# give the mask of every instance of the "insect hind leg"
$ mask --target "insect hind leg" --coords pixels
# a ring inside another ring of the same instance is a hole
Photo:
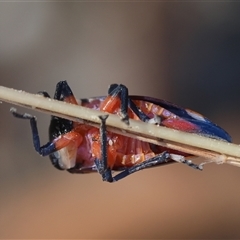
[[[193,163],[191,160],[185,159],[185,157],[181,155],[175,154],[170,154],[170,158],[176,162],[182,163],[194,169],[199,170],[203,170],[203,166],[202,164],[198,165]]]
[[[133,166],[134,167],[127,168],[120,173],[113,177],[113,180],[116,181],[120,180],[136,172],[144,169],[153,167],[159,165],[163,163],[166,163],[171,160],[169,157],[169,153],[165,151],[165,152],[162,153],[152,158],[140,163]]]

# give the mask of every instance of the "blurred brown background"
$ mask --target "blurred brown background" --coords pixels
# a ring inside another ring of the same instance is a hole
[[[232,135],[234,143],[240,143],[240,95],[240,66],[240,34],[239,3],[143,3],[137,2],[45,3],[35,2],[17,3],[0,3],[0,84],[34,93],[40,90],[47,90],[50,94],[54,93],[56,82],[67,79],[76,96],[85,97],[105,95],[110,83],[122,83],[128,86],[131,94],[145,95],[165,99],[200,112],[227,130]],[[240,169],[232,166],[210,164],[206,166],[203,172],[195,171],[183,165],[178,164],[142,171],[114,184],[103,183],[98,174],[82,175],[74,175],[55,170],[47,158],[40,157],[33,149],[29,123],[13,118],[9,112],[10,104],[1,104],[0,134],[0,238],[190,238],[240,238]],[[49,115],[37,114],[42,143],[48,142]]]

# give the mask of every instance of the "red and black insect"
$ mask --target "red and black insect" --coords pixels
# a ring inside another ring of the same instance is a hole
[[[52,116],[49,129],[49,133],[50,141],[41,147],[37,126],[36,118],[28,114],[18,114],[15,109],[11,109],[12,113],[16,117],[30,120],[34,146],[36,151],[43,156],[50,155],[51,161],[56,168],[60,170],[66,170],[71,173],[99,172],[103,180],[110,182],[117,181],[137,171],[170,162],[172,162],[171,155],[175,151],[152,144],[114,133],[106,131],[106,120],[107,116],[99,116],[102,123],[100,129],[87,125]],[[110,113],[117,114],[128,124],[129,118],[147,122],[155,122],[156,115],[158,119],[157,124],[171,128],[188,132],[194,133],[221,140],[231,142],[231,137],[224,130],[201,115],[191,110],[185,109],[163,100],[148,97],[138,96],[129,96],[127,87],[120,84],[112,84],[109,89],[107,97],[97,97],[86,99],[77,100],[74,96],[69,86],[66,81],[62,81],[57,84],[54,99],[95,109]],[[201,168],[187,160],[182,162],[196,169]],[[121,172],[112,177],[112,170]],[[39,92],[46,97],[50,97],[47,92]],[[179,153],[184,156],[190,156],[185,153]]]

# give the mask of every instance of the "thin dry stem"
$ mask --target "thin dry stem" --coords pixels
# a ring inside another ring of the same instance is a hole
[[[228,163],[236,166],[240,166],[240,148],[238,145],[198,135],[175,130],[168,128],[130,119],[130,123],[128,127],[117,115],[107,113],[109,116],[106,123],[108,130],[123,135],[128,136],[173,149],[192,154],[193,155],[203,157],[213,162],[220,163]],[[98,127],[100,123],[99,115],[105,115],[106,113],[72,104],[43,97],[44,96],[29,93],[0,86],[0,100],[6,102],[49,114]]]

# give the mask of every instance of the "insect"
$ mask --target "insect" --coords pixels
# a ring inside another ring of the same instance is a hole
[[[10,109],[15,117],[23,119],[29,119],[33,138],[33,143],[36,151],[43,156],[49,155],[52,163],[58,170],[66,170],[71,173],[80,173],[99,172],[103,180],[109,182],[113,182],[122,179],[131,174],[140,170],[160,165],[164,163],[172,162],[171,153],[175,153],[173,150],[121,135],[107,131],[106,126],[107,116],[100,116],[101,121],[101,125],[100,129],[84,124],[75,122],[54,116],[52,116],[49,128],[49,135],[50,141],[41,147],[36,118],[28,113],[20,114],[14,109]],[[129,96],[127,87],[121,84],[112,84],[109,88],[107,97],[97,97],[77,100],[74,96],[71,89],[66,81],[62,81],[57,84],[55,92],[54,99],[103,111],[109,113],[118,114],[127,125],[129,118],[151,123],[162,125],[170,128],[203,135],[211,138],[220,139],[224,141],[231,142],[231,138],[227,132],[198,113],[187,109],[182,108],[164,100],[141,96]],[[200,167],[187,160],[181,161],[196,169],[200,169]],[[122,171],[113,177],[111,171]],[[39,92],[46,97],[50,97],[47,92]],[[189,156],[187,153],[177,153],[184,156]]]

